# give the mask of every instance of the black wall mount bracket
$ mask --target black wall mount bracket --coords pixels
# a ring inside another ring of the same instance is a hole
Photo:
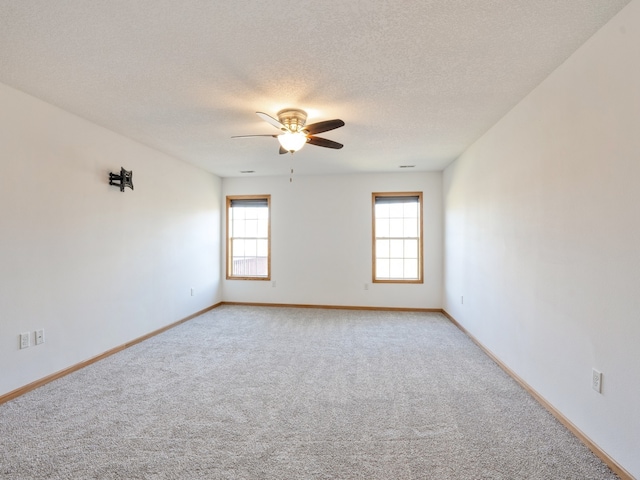
[[[124,188],[127,187],[134,189],[132,179],[133,171],[128,171],[121,167],[120,174],[109,173],[109,185],[119,186],[121,192],[124,192]]]

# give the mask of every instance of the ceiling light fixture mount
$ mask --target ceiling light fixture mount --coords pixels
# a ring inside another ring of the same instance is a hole
[[[279,121],[288,131],[292,133],[301,132],[306,123],[307,118],[307,114],[304,110],[292,108],[287,108],[279,111],[277,115]]]

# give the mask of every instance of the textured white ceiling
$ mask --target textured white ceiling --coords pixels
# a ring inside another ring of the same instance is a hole
[[[630,0],[430,0],[399,2],[395,0],[256,1],[172,0],[0,0],[0,81],[127,136],[224,177],[240,175],[241,170],[254,170],[256,175],[287,175],[293,162],[298,175],[331,173],[399,171],[399,165],[415,165],[415,170],[440,170],[453,160],[547,76]],[[340,117],[347,126],[319,135],[346,144],[341,151],[308,145],[293,156],[278,154],[277,140],[270,138],[231,139],[232,135],[278,133],[273,127],[257,118],[255,110],[275,115],[283,106],[307,109],[310,123]]]

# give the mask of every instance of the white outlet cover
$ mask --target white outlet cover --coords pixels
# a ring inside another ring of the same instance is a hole
[[[44,329],[39,329],[41,330],[36,331],[35,336],[35,344],[38,345],[42,344],[45,340],[44,333]]]
[[[592,371],[592,387],[596,392],[601,393],[602,391],[602,373],[594,369]]]
[[[20,349],[22,349],[30,347],[30,333],[21,333],[20,336]]]

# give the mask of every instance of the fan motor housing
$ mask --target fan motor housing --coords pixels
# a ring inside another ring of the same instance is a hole
[[[278,120],[286,127],[292,132],[297,132],[302,130],[306,122],[307,114],[304,110],[291,108],[281,109],[277,114]]]

